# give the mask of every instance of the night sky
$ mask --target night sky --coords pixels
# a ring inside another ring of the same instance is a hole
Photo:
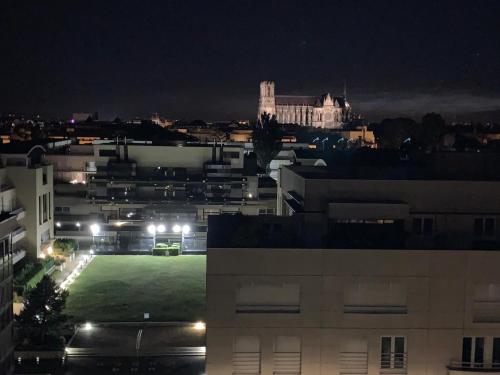
[[[342,94],[344,81],[348,84],[348,97],[354,109],[370,120],[404,115],[418,117],[427,112],[436,111],[445,114],[448,119],[492,120],[500,122],[500,0],[398,1],[248,1],[244,0],[162,1],[101,0],[41,1],[2,0],[0,6],[0,112],[39,112],[67,116],[73,112],[99,112],[102,118],[148,116],[155,111],[168,118],[222,120],[256,117],[259,80],[275,80],[277,94]]]

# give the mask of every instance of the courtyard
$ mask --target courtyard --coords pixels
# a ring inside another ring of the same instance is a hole
[[[149,321],[159,322],[166,321],[195,321],[204,319],[205,303],[205,277],[206,257],[202,255],[167,257],[144,255],[99,255],[94,259],[69,288],[69,295],[66,306],[66,313],[72,316],[75,321],[108,322],[135,322],[144,321],[144,313],[149,313]]]

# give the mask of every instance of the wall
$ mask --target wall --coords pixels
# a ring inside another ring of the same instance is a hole
[[[207,374],[231,374],[231,366],[234,337],[242,335],[255,335],[261,338],[262,374],[273,374],[273,342],[277,335],[300,335],[302,342],[302,374],[339,374],[341,347],[351,340],[358,339],[366,342],[368,350],[368,375],[380,374],[380,337],[389,335],[406,337],[408,358],[407,374],[447,374],[446,365],[453,359],[461,359],[462,336],[500,336],[500,323],[478,323],[474,321],[474,288],[479,283],[500,284],[500,274],[497,270],[500,259],[500,252],[468,251],[341,250],[209,249],[207,260]],[[238,284],[249,280],[270,283],[296,282],[300,284],[300,314],[265,313],[257,314],[235,313],[235,292]],[[346,285],[359,280],[378,282],[388,280],[400,283],[406,287],[407,314],[352,314],[344,312],[344,296]]]

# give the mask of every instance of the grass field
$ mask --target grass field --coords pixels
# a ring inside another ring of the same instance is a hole
[[[108,256],[97,256],[69,288],[69,295],[66,306],[66,313],[73,316],[75,320],[99,322],[112,321],[142,321],[144,312],[150,313],[150,321],[192,321],[204,319],[205,301],[205,275],[206,257],[201,255],[187,256],[167,257],[132,255],[110,255]]]

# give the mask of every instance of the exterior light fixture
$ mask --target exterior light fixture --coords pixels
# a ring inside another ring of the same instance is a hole
[[[205,323],[200,321],[195,323],[193,328],[198,331],[204,331],[206,329],[206,325]]]
[[[53,252],[53,247],[51,246],[50,246],[47,248],[47,252],[50,256]]]
[[[100,232],[100,228],[99,224],[95,223],[91,225],[90,226],[90,230],[93,236],[97,236]]]
[[[83,328],[84,328],[84,329],[89,331],[93,329],[93,325],[89,322],[86,322]]]
[[[182,230],[182,234],[185,235],[190,233],[191,229],[191,227],[190,226],[186,224],[187,225],[183,225]]]
[[[76,222],[75,226],[76,224],[76,227],[80,228],[81,225],[80,222]]]
[[[156,227],[156,231],[159,233],[163,233],[167,230],[166,229],[165,225],[161,224],[160,224]]]
[[[176,233],[180,233],[182,229],[180,225],[179,224],[175,224],[172,228],[173,232]]]
[[[56,227],[59,228],[61,227],[61,223],[60,222],[56,222]]]
[[[148,233],[152,235],[155,235],[156,233],[156,228],[154,224],[150,224],[147,228]]]

